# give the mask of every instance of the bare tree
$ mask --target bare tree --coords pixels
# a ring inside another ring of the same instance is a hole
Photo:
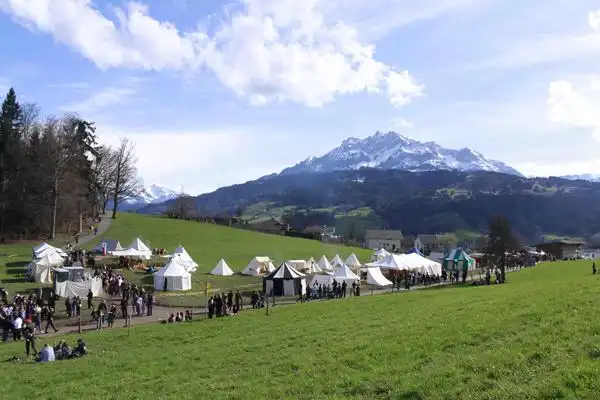
[[[107,146],[103,146],[98,149],[98,154],[95,158],[93,167],[96,175],[96,181],[95,179],[96,188],[100,201],[102,209],[102,214],[106,214],[106,207],[112,193],[114,193],[115,176],[116,158],[116,154],[115,150]]]
[[[114,153],[114,181],[113,200],[114,204],[113,209],[112,218],[115,219],[119,204],[126,198],[138,195],[142,191],[142,186],[137,174],[135,149],[133,144],[127,139],[122,139],[121,143]]]
[[[196,200],[194,197],[186,194],[180,194],[174,201],[173,205],[170,212],[171,213],[182,219],[185,219],[193,216],[197,213]]]
[[[28,141],[30,137],[34,130],[39,127],[40,123],[40,114],[41,110],[39,106],[35,103],[26,103],[21,106],[21,122],[22,136],[23,140]]]

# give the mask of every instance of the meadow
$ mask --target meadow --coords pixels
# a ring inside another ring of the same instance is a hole
[[[198,270],[192,276],[192,292],[184,295],[172,293],[159,299],[160,304],[191,307],[206,303],[204,292],[208,281],[209,290],[222,290],[239,289],[245,293],[263,286],[260,278],[237,275],[226,277],[208,275],[221,258],[225,258],[230,267],[236,272],[242,271],[254,256],[270,256],[275,265],[289,259],[306,259],[313,257],[317,260],[324,254],[330,259],[338,253],[344,259],[354,252],[361,261],[366,262],[370,259],[371,251],[359,248],[353,248],[323,243],[318,241],[265,234],[210,224],[122,213],[113,221],[105,234],[82,247],[90,250],[104,238],[117,239],[126,248],[136,237],[140,237],[149,247],[164,248],[170,252],[181,244],[199,265]],[[38,243],[0,246],[0,286],[8,288],[11,294],[22,291],[37,288],[39,284],[24,282],[24,265],[31,260],[31,248]],[[154,284],[152,275],[141,272],[125,272],[126,278],[150,288]],[[161,258],[158,262],[162,263],[166,261]]]
[[[237,317],[169,325],[152,325],[93,332],[85,335],[91,354],[85,358],[42,365],[31,362],[4,364],[3,398],[20,398],[25,388],[30,397],[108,399],[202,398],[221,399],[263,398],[448,399],[570,399],[595,398],[600,391],[600,309],[597,304],[600,287],[600,277],[592,276],[589,262],[560,262],[534,267],[510,274],[508,284],[477,287],[444,288],[276,307],[266,316],[264,311],[245,311]],[[0,347],[0,359],[23,354],[24,344],[9,343]],[[46,342],[40,337],[38,347]]]

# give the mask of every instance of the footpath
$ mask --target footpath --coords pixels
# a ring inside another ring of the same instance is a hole
[[[145,325],[145,324],[158,323],[167,319],[171,313],[182,312],[190,307],[174,307],[154,306],[152,316],[132,316],[130,320],[130,326]],[[460,286],[462,283],[448,282],[436,283],[438,284],[413,286],[410,290],[402,288],[399,290],[395,289],[389,289],[361,290],[361,297],[366,296],[396,293],[427,289],[446,286]],[[51,337],[67,333],[70,334],[75,334],[79,333],[79,324],[77,318],[71,318],[68,320],[58,320],[56,324],[59,331],[46,334],[40,334],[39,337],[44,338]],[[97,325],[89,316],[87,310],[82,310],[82,315],[81,332],[85,332],[97,330]],[[280,300],[276,298],[274,307],[298,303],[295,299],[286,298]],[[192,309],[193,315],[197,317],[204,317],[207,313],[207,309],[203,305]],[[115,321],[114,325],[112,329],[126,327],[126,320],[122,318],[118,317]],[[475,280],[479,280],[479,274],[467,276],[467,284]],[[310,302],[335,301],[344,301],[341,299],[315,299]],[[263,309],[253,310],[250,305],[245,304],[244,312],[259,311]],[[107,299],[107,303],[117,302],[120,300],[116,298]],[[130,305],[130,315],[133,315],[133,313]],[[110,329],[103,326],[103,330]],[[517,271],[506,271],[511,273]]]
[[[88,227],[87,231],[84,227],[84,232],[89,232],[88,234],[79,236],[78,244],[81,245],[86,244],[97,238],[99,236],[106,232],[109,227],[112,220],[109,214],[103,214],[99,223],[94,224],[94,227],[97,227],[97,232],[96,234]],[[75,245],[74,241],[69,244]]]

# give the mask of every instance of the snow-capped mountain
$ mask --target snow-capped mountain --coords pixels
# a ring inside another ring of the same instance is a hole
[[[292,167],[285,169],[280,173],[284,174],[306,172],[330,172],[336,170],[358,169],[364,167],[383,169],[398,169],[414,171],[449,170],[499,172],[522,176],[517,170],[499,161],[489,160],[479,153],[466,148],[458,150],[444,148],[433,142],[424,143],[406,137],[395,132],[378,132],[364,139],[350,138],[344,140],[340,146],[320,157],[312,157]]]
[[[125,199],[122,203],[118,204],[121,211],[130,211],[138,209],[149,204],[158,204],[181,196],[181,193],[156,184],[151,184],[144,187],[141,193],[137,196]],[[112,204],[108,207],[112,209]]]
[[[570,175],[562,176],[560,177],[566,179],[571,180],[582,180],[594,182],[600,182],[600,175],[586,174],[582,174],[580,175]]]

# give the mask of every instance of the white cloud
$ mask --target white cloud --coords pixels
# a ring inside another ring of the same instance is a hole
[[[138,3],[129,3],[125,9],[115,9],[116,23],[93,8],[90,0],[0,0],[0,9],[10,14],[25,25],[50,34],[57,40],[78,51],[102,69],[121,67],[138,69],[195,71],[202,67],[212,70],[224,85],[238,96],[258,105],[270,102],[290,101],[316,107],[334,100],[336,96],[364,92],[386,92],[393,106],[401,107],[422,94],[423,86],[418,84],[409,73],[377,61],[374,57],[375,47],[362,41],[356,29],[331,16],[332,4],[343,6],[344,2],[329,2],[322,0],[279,0],[275,1],[243,0],[214,30],[211,36],[203,29],[182,33],[173,24],[152,18],[147,7]]]
[[[592,29],[597,31],[600,30],[600,9],[597,10],[589,13],[589,18],[588,16],[589,24],[592,28]]]
[[[61,111],[70,112],[76,112],[82,114],[93,114],[110,107],[129,103],[134,95],[136,94],[136,89],[129,87],[109,87],[103,89],[100,91],[92,94],[91,96],[84,100],[58,107]]]
[[[549,86],[547,103],[548,111],[548,117],[552,122],[575,128],[585,129],[592,131],[595,139],[600,142],[600,74],[596,76],[590,76],[584,84],[578,86],[567,80],[562,79],[551,82]],[[589,14],[589,25],[594,29],[599,29],[600,10]],[[599,49],[600,47],[600,33],[596,38]]]

